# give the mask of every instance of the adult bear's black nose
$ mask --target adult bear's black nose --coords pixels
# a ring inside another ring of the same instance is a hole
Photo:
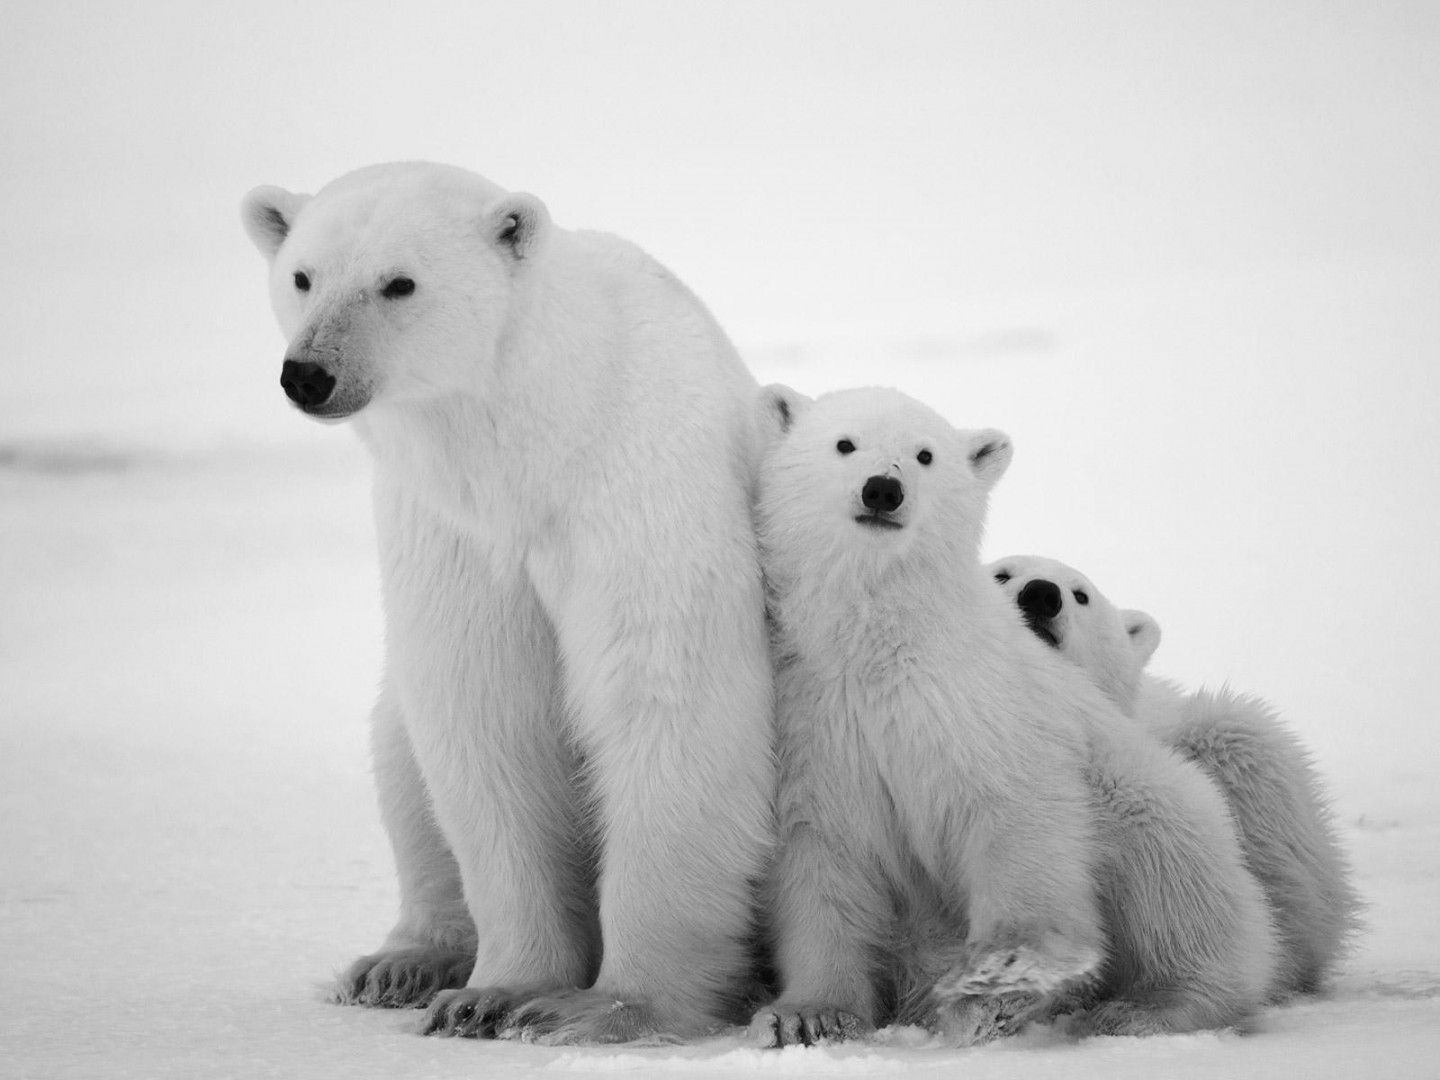
[[[1053,619],[1062,609],[1062,594],[1060,588],[1052,582],[1044,579],[1033,579],[1022,588],[1017,597],[1018,606],[1031,619]]]
[[[321,405],[333,391],[336,381],[321,365],[312,362],[287,359],[283,363],[280,383],[287,396],[303,409]]]
[[[862,501],[865,507],[881,512],[893,512],[903,503],[904,497],[903,486],[899,479],[891,476],[874,475],[867,479],[862,490]]]

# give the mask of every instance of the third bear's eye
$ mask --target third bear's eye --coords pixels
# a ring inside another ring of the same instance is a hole
[[[933,460],[933,454],[927,449],[922,449],[917,455],[917,459],[920,464],[924,466],[930,465]]]
[[[1075,600],[1082,605],[1087,605],[1089,602],[1089,598],[1087,593],[1081,590],[1074,590],[1073,593]]]
[[[311,288],[311,283],[307,273],[296,271],[293,276],[293,281],[296,289],[302,292],[306,292]]]
[[[848,439],[842,439],[837,442],[836,447],[837,451],[842,455],[847,455],[853,452],[856,448],[852,441]]]
[[[401,276],[395,278],[388,282],[382,291],[382,295],[387,298],[398,298],[411,295],[415,290],[415,282],[411,278]]]

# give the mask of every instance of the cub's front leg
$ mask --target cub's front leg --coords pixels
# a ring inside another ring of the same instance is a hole
[[[755,1012],[750,1024],[750,1040],[758,1046],[771,1048],[852,1039],[874,1030],[876,1019],[874,952],[882,940],[889,901],[868,879],[868,869],[808,824],[796,824],[782,832],[781,846],[772,870],[771,895],[776,967],[783,987],[779,999]]]
[[[767,1048],[855,1038],[871,1031],[877,1022],[876,952],[889,944],[894,904],[880,881],[881,852],[892,845],[884,834],[891,826],[876,775],[864,765],[865,755],[837,719],[819,715],[793,668],[777,675],[780,767],[779,794],[779,843],[767,881],[768,905],[781,992],[779,999],[754,1014],[749,1028],[752,1042]]]
[[[1014,1030],[1040,1011],[1051,996],[1080,987],[1097,973],[1105,948],[1096,883],[1098,848],[1087,794],[1078,768],[1068,769],[1062,763],[1034,774],[1045,778],[1045,786],[1017,784],[1006,794],[991,790],[956,853],[955,871],[969,894],[969,933],[960,957],[935,988],[936,1001],[954,1030],[974,1029],[970,1041],[983,1041]]]

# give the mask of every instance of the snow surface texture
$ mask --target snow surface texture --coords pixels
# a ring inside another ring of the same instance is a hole
[[[1399,502],[1386,522],[1363,510],[1329,511],[1351,446],[1311,442],[1297,460],[1259,425],[1237,450],[1235,431],[1214,442],[1205,417],[1241,384],[1261,415],[1291,391],[1260,363],[1274,310],[1319,311],[1314,343],[1361,319],[1382,357],[1440,349],[1440,327],[1412,293],[1434,279],[1402,267],[1367,281],[1354,273],[1268,282],[1263,306],[1244,288],[1139,305],[1116,299],[1081,316],[1055,307],[1041,337],[1067,344],[990,356],[968,349],[963,335],[918,351],[904,342],[816,343],[753,359],[761,379],[786,379],[806,391],[879,380],[922,394],[958,423],[1007,425],[1017,444],[1017,464],[997,492],[986,556],[1036,548],[1084,564],[1119,602],[1146,605],[1168,629],[1154,669],[1192,684],[1226,678],[1271,698],[1308,741],[1331,778],[1371,928],[1328,996],[1266,1011],[1254,1033],[1074,1043],[1050,1029],[970,1052],[943,1048],[916,1031],[891,1031],[864,1045],[759,1053],[735,1034],[683,1048],[572,1049],[420,1038],[417,1013],[340,1008],[321,1001],[326,977],[378,943],[396,910],[395,883],[368,776],[365,717],[377,679],[381,632],[364,457],[352,435],[287,415],[277,387],[269,406],[292,426],[278,439],[202,438],[143,397],[121,403],[128,427],[81,418],[83,436],[0,439],[0,808],[0,923],[10,994],[0,1024],[0,1076],[394,1076],[779,1075],[1037,1077],[1432,1076],[1440,1056],[1440,939],[1430,918],[1440,897],[1440,793],[1426,775],[1437,753],[1433,688],[1409,672],[1407,618],[1370,560],[1385,549],[1393,566],[1419,567],[1431,509]],[[1323,581],[1326,619],[1305,610],[1307,591],[1278,608],[1263,593],[1275,573],[1290,581]],[[1126,490],[1173,501],[1165,527],[1125,512]],[[1401,428],[1434,402],[1396,402],[1389,421]],[[1283,474],[1289,508],[1272,515],[1262,495]],[[1191,397],[1183,418],[1151,415],[1170,396]],[[1408,450],[1434,457],[1436,435],[1415,429]],[[1144,378],[1164,337],[1166,376]],[[1384,545],[1364,530],[1395,530]]]

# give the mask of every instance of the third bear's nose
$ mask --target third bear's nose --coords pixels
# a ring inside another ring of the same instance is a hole
[[[282,367],[281,384],[287,396],[298,405],[305,408],[321,405],[330,395],[337,381],[322,366],[314,362],[286,359]]]
[[[1044,579],[1033,579],[1022,588],[1017,597],[1018,605],[1026,615],[1032,618],[1051,619],[1058,615],[1062,607],[1062,596],[1060,588],[1054,583]]]
[[[893,512],[903,503],[904,497],[903,485],[899,479],[891,476],[874,475],[867,479],[862,490],[862,501],[865,507],[881,512]]]

